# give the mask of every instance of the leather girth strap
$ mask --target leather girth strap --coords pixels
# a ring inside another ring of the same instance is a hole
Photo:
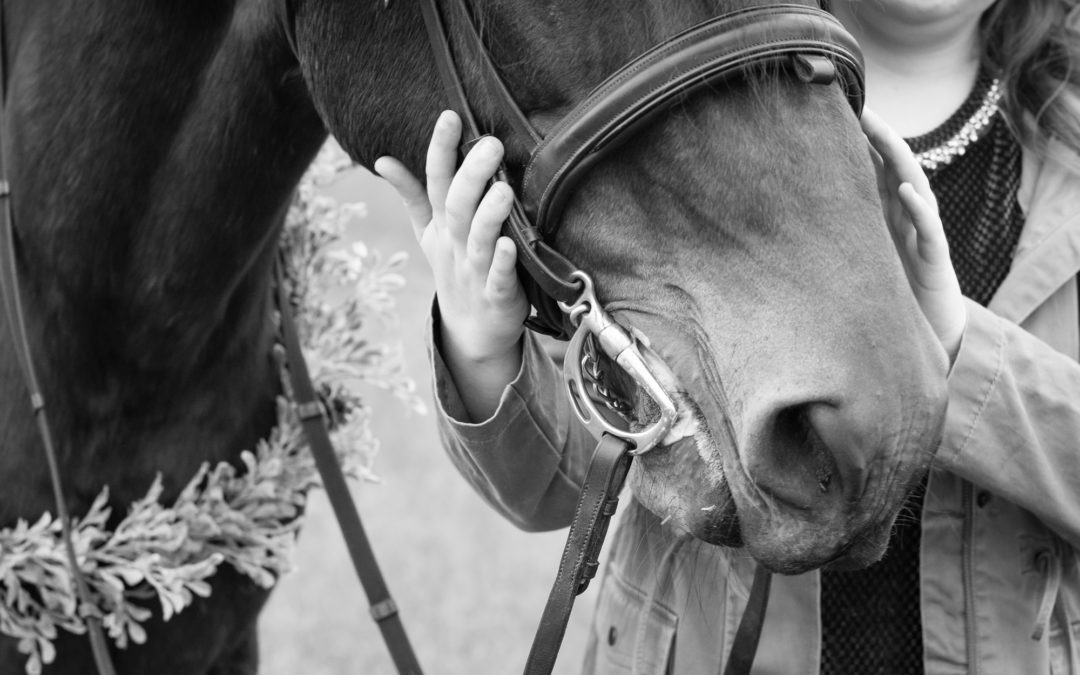
[[[283,271],[284,263],[279,256],[276,265],[277,306],[280,313],[281,329],[296,409],[327,494],[347,547],[353,565],[369,601],[371,617],[376,621],[399,673],[407,675],[420,675],[422,671],[404,629],[397,607],[390,594],[376,560],[327,431],[325,413],[310,378],[301,348]]]
[[[631,462],[630,447],[624,440],[605,434],[596,447],[585,478],[554,583],[541,619],[524,672],[527,675],[547,675],[552,672],[576,596],[583,592],[597,572],[599,553],[611,519],[617,508],[619,494]]]

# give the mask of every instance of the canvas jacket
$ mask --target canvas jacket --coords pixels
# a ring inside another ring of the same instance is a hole
[[[968,324],[949,378],[949,398],[944,437],[929,478],[923,511],[920,574],[925,668],[928,675],[974,674],[999,675],[1080,673],[1080,422],[1080,321],[1076,280],[1080,269],[1080,179],[1055,162],[1025,152],[1019,197],[1026,219],[1011,270],[987,308],[968,302]],[[608,546],[609,552],[583,673],[718,673],[726,656],[747,599],[754,563],[741,551],[711,546],[675,532],[630,497]],[[461,472],[492,506],[525,530],[568,526],[593,440],[572,418],[557,371],[535,338],[527,335],[522,370],[505,391],[492,418],[472,425],[436,346],[431,350],[440,430],[447,451]],[[821,632],[818,572],[794,576],[775,576],[754,674],[814,674],[819,670]]]

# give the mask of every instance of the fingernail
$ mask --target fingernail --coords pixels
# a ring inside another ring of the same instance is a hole
[[[478,144],[485,153],[492,154],[497,153],[499,146],[499,142],[494,137],[486,136],[478,141]]]

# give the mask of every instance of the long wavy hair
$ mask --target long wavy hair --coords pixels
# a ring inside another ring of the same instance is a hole
[[[1057,140],[1080,155],[1080,0],[999,0],[984,13],[981,20],[983,65],[998,73],[1003,86],[1002,108],[1020,139],[1037,150],[1046,152],[1049,139]],[[1069,164],[1080,165],[1080,159],[1073,158]]]

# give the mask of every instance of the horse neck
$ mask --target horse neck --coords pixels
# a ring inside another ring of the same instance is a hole
[[[3,133],[10,163],[21,281],[35,355],[61,431],[100,428],[103,419],[115,427],[125,416],[169,430],[171,410],[196,401],[203,411],[246,386],[274,390],[265,355],[271,338],[268,286],[276,234],[296,182],[325,136],[269,5],[261,0],[170,2],[65,0],[53,3],[7,2],[9,86]],[[22,398],[20,378],[5,378],[0,391],[7,406]],[[14,358],[6,339],[0,342],[0,372],[15,373]],[[90,431],[70,445],[120,442],[132,434],[95,441]],[[8,447],[29,441],[8,426]],[[252,417],[232,404],[218,416]],[[251,421],[231,419],[230,423],[253,434]]]
[[[237,305],[255,273],[265,278],[266,254],[294,184],[325,134],[299,84],[289,82],[287,52],[275,48],[269,15],[259,16],[260,6],[247,3],[161,3],[148,9],[144,3],[80,2],[36,12],[12,61],[10,129],[18,129],[12,164],[24,285],[37,304],[82,341],[95,335],[111,346],[108,360],[122,355],[160,368],[201,353],[217,331],[235,328]]]

